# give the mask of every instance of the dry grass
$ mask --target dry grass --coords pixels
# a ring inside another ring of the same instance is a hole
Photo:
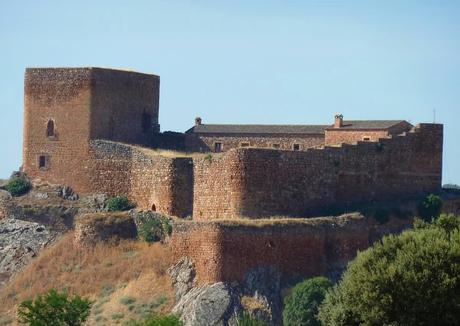
[[[241,301],[241,303],[243,307],[246,311],[261,310],[267,310],[267,306],[265,305],[263,301],[255,297],[249,296],[242,296]]]
[[[17,305],[25,299],[32,298],[53,288],[91,298],[95,302],[90,319],[89,325],[99,324],[103,321],[107,324],[115,324],[136,317],[143,313],[154,310],[161,312],[168,312],[173,302],[173,295],[170,280],[165,270],[170,266],[170,251],[168,247],[157,244],[151,245],[138,241],[123,241],[117,244],[101,243],[92,248],[77,248],[72,245],[73,233],[67,233],[55,244],[47,248],[27,267],[10,282],[0,293],[0,315],[15,317]],[[129,296],[132,300],[120,299]],[[117,318],[112,320],[112,314]]]
[[[298,218],[278,216],[256,219],[243,218],[227,219],[218,219],[198,221],[191,220],[193,221],[180,220],[179,223],[206,223],[227,226],[250,226],[255,227],[278,226],[303,225],[328,225],[332,223],[336,224],[345,223],[351,220],[359,220],[365,218],[359,213],[349,213],[344,215],[336,216],[304,218]]]

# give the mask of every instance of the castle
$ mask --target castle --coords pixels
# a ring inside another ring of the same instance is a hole
[[[333,125],[207,125],[197,118],[194,126],[182,135],[185,152],[210,152],[210,155],[179,155],[175,157],[158,155],[146,148],[156,139],[163,138],[158,121],[160,76],[125,71],[97,68],[32,68],[25,71],[24,171],[34,178],[41,178],[54,183],[68,184],[81,193],[105,192],[112,195],[126,194],[143,209],[151,209],[171,215],[182,217],[193,215],[194,219],[230,218],[245,217],[254,218],[272,215],[304,216],[310,212],[330,204],[384,198],[391,199],[404,195],[438,191],[441,186],[443,128],[437,124],[424,124],[414,127],[406,121],[347,121],[337,114]]]
[[[25,75],[25,96],[23,169],[31,177],[68,185],[80,193],[106,193],[112,195],[125,194],[142,209],[148,209],[179,217],[193,216],[194,221],[204,223],[178,227],[175,244],[178,255],[193,255],[200,263],[203,280],[233,279],[258,262],[244,259],[242,268],[234,261],[231,268],[223,269],[219,264],[239,246],[230,245],[232,238],[239,239],[248,255],[253,242],[277,254],[264,254],[260,259],[269,257],[289,270],[293,262],[289,258],[289,252],[281,251],[278,241],[291,243],[284,248],[305,248],[312,244],[325,247],[329,240],[312,235],[311,226],[294,225],[275,228],[271,224],[267,229],[250,226],[231,231],[234,225],[216,224],[216,220],[260,219],[271,216],[302,217],[314,215],[332,205],[346,205],[373,200],[389,200],[435,192],[441,190],[443,137],[443,126],[439,124],[421,124],[414,126],[404,120],[374,121],[347,121],[338,113],[331,125],[215,125],[203,123],[202,118],[196,118],[194,126],[184,133],[161,133],[158,120],[160,77],[155,75],[101,68],[28,68]],[[315,254],[308,259],[299,273],[310,274],[311,259],[323,259]],[[181,149],[183,153],[155,150],[154,147]],[[363,248],[365,240],[361,244],[349,248]],[[360,235],[352,241],[357,241],[366,235]]]

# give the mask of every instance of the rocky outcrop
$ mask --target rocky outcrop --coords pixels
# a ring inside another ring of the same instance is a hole
[[[48,244],[56,238],[57,234],[51,231],[41,224],[13,219],[4,219],[0,221],[0,287],[15,273],[20,270]]]
[[[4,190],[0,190],[0,219],[8,218],[11,213],[11,207],[13,204],[12,197],[10,193]]]
[[[181,319],[185,326],[195,326],[200,325],[215,326],[236,325],[236,320],[238,315],[241,310],[239,302],[239,298],[232,286],[222,282],[209,285],[205,285],[197,288],[193,288],[178,301],[172,312],[181,315]]]
[[[178,301],[188,292],[195,286],[194,282],[196,274],[194,265],[192,260],[188,257],[183,257],[179,262],[168,269],[168,272],[171,277],[175,293],[176,302]]]
[[[193,262],[189,257],[184,257],[168,270],[172,280],[176,296],[176,304],[173,309],[173,313],[179,314],[185,326],[201,326],[208,325],[229,326],[238,325],[238,321],[244,312],[263,321],[268,325],[282,325],[282,312],[280,274],[275,267],[260,267],[250,271],[243,282],[220,282],[196,287],[195,278],[196,274]]]

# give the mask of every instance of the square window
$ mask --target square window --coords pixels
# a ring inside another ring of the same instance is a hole
[[[221,152],[222,150],[222,143],[220,142],[215,142],[214,145],[214,151],[217,152]]]
[[[294,152],[295,151],[299,151],[300,149],[300,144],[294,144],[293,147]]]

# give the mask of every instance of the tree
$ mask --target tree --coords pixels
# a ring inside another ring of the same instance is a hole
[[[431,223],[417,221],[414,230],[406,231],[398,236],[388,236],[367,250],[358,254],[355,260],[350,263],[340,282],[327,292],[325,299],[319,309],[319,319],[323,325],[456,325],[460,319],[460,217],[443,215]]]
[[[285,307],[283,313],[284,326],[288,326],[292,325],[299,326],[305,325],[308,326],[320,325],[320,324],[316,317],[318,311],[318,307],[323,300],[326,292],[333,284],[325,277],[316,277],[314,278],[308,279],[296,285],[291,294],[286,297],[284,303]]]
[[[431,221],[432,219],[436,218],[440,215],[442,207],[442,200],[439,196],[432,194],[430,194],[421,202],[418,208],[418,212],[421,218],[422,218],[427,221]]]
[[[85,322],[89,315],[91,306],[91,303],[88,299],[82,298],[76,295],[71,298],[64,292],[60,293],[53,289],[50,290],[50,291],[42,295],[37,296],[36,300],[27,300],[21,303],[18,310],[19,322],[34,326],[76,326],[81,325]]]

